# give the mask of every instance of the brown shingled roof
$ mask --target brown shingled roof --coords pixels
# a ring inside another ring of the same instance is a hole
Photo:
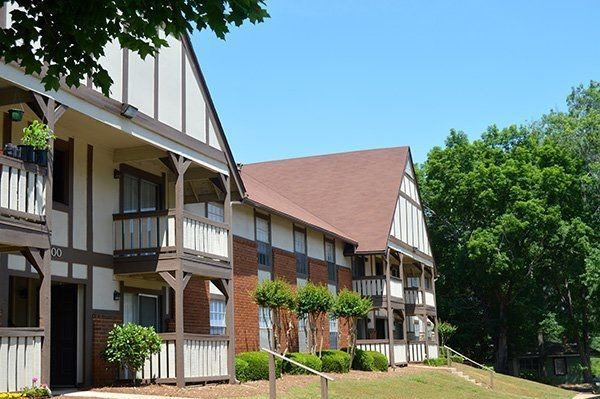
[[[358,242],[358,252],[380,252],[386,249],[391,224],[406,161],[409,156],[409,147],[396,147],[307,157],[256,163],[244,165],[241,173],[249,199],[331,232],[342,237],[347,237]]]

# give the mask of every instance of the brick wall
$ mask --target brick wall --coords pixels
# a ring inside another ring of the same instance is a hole
[[[345,288],[352,290],[352,273],[350,268],[338,266],[338,289],[341,290]],[[338,344],[340,348],[347,347],[348,343],[347,337],[348,331],[348,326],[344,320],[339,320],[338,323],[339,339]]]
[[[184,330],[186,333],[201,334],[210,334],[209,288],[208,281],[197,276],[193,276],[184,290]]]
[[[93,365],[92,369],[93,375],[93,385],[105,385],[114,383],[117,375],[117,371],[114,366],[110,366],[103,360],[102,353],[106,346],[106,342],[109,331],[113,329],[114,325],[122,323],[122,316],[119,314],[110,315],[104,314],[92,314],[93,332]]]
[[[296,290],[297,282],[296,259],[294,253],[276,248],[273,248],[273,273],[275,279],[279,278],[289,283]],[[299,347],[298,344],[298,334],[297,330],[298,326],[296,315],[286,314],[283,317],[284,330],[291,323],[293,328],[290,332],[290,339],[288,343],[285,334],[285,330],[283,332],[282,343],[282,348],[288,347],[288,352],[297,352]]]
[[[309,258],[309,280],[313,283],[317,285],[327,285],[328,281],[327,265],[324,261],[311,258]],[[324,320],[325,324],[325,330],[323,333],[323,348],[329,348],[329,324],[328,320]],[[319,332],[320,337],[321,332]]]
[[[184,291],[184,332],[196,334],[210,334],[210,329],[209,289],[209,281],[197,276],[193,276],[187,285]],[[169,317],[166,323],[166,332],[175,332],[175,302],[174,291],[169,288]]]
[[[256,286],[258,282],[258,271],[256,243],[240,237],[234,236],[233,243],[234,269],[234,290],[235,294],[234,305],[235,333],[235,345],[236,353],[248,351],[257,350],[259,346],[258,311],[258,307],[252,300],[250,293]]]

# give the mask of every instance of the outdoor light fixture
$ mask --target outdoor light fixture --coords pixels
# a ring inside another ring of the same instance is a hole
[[[16,122],[18,122],[22,120],[24,112],[22,109],[9,109],[8,111],[11,121]]]
[[[115,301],[119,301],[121,297],[121,293],[120,292],[115,290],[113,293],[113,300]]]
[[[134,106],[130,104],[124,103],[123,102],[121,109],[121,115],[122,115],[127,118],[131,119],[137,115],[138,109]]]

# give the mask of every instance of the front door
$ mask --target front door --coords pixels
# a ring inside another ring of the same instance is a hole
[[[52,285],[51,309],[51,381],[53,386],[74,386],[76,382],[77,324],[77,285],[74,284]]]

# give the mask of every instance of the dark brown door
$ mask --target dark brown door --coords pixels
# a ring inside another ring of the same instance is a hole
[[[52,386],[74,386],[76,382],[77,310],[77,286],[73,284],[53,285],[52,290],[51,305],[52,309],[51,318],[51,380]]]

